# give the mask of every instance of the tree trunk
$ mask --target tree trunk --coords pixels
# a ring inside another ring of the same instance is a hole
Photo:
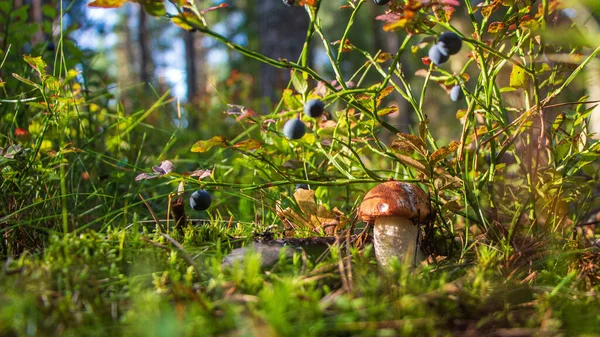
[[[294,62],[297,61],[301,53],[304,42],[309,21],[308,16],[302,7],[290,7],[286,6],[279,0],[263,0],[256,3],[256,16],[258,24],[258,35],[261,53],[275,59],[286,59]],[[263,64],[261,66],[260,89],[260,95],[274,99],[279,96],[279,92],[286,86],[290,78],[290,73],[289,69],[277,69],[271,66]]]
[[[140,8],[139,11],[138,31],[139,33],[138,38],[140,57],[140,61],[139,76],[141,81],[145,83],[149,83],[151,81],[154,69],[152,58],[150,50],[150,36],[149,32],[147,28],[147,15],[144,10]]]
[[[33,46],[44,41],[44,34],[42,30],[43,15],[42,8],[42,0],[32,0],[31,7],[32,21],[38,26],[38,30],[32,38],[32,46]]]
[[[184,34],[184,38],[186,54],[186,71],[187,93],[187,97],[189,102],[193,102],[198,90],[197,76],[196,65],[195,58],[196,60],[196,51],[194,47],[194,43],[195,39],[194,32],[190,32],[186,31]]]
[[[129,27],[127,20],[123,20],[120,24],[118,30],[119,42],[115,52],[117,56],[117,83],[120,88],[125,88],[130,85],[135,81],[135,75],[133,70],[132,72],[134,61],[134,41],[131,30]],[[122,95],[118,98],[123,105],[125,111],[133,111],[133,103],[130,95]],[[130,11],[128,14],[132,14]]]

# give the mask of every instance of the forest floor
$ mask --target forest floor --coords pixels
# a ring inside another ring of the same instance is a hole
[[[261,235],[241,231],[235,225],[227,227],[217,222],[189,225],[183,232],[174,230],[163,233],[137,223],[126,229],[109,229],[105,234],[92,231],[53,237],[41,253],[26,254],[4,261],[0,275],[0,331],[2,336],[282,336],[451,336],[600,336],[599,248],[577,248],[574,242],[547,242],[511,255],[513,260],[503,259],[496,248],[482,245],[460,259],[447,257],[432,257],[413,269],[397,264],[385,271],[378,267],[370,244],[358,245],[357,236],[309,240],[312,249],[284,249],[272,244],[275,250],[248,249],[229,255],[236,247],[261,247],[253,244]],[[289,247],[307,244],[305,240],[287,241]]]

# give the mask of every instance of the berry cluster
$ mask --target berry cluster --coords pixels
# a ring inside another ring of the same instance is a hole
[[[283,129],[283,133],[287,138],[292,139],[299,139],[303,137],[306,132],[306,127],[299,117],[290,120],[286,122]],[[311,99],[305,103],[304,108],[304,113],[309,117],[313,118],[317,118],[321,116],[324,112],[324,103],[317,99]]]
[[[428,55],[430,59],[434,64],[438,66],[444,63],[453,55],[459,52],[462,46],[462,39],[456,34],[452,32],[445,32],[439,36],[437,43],[430,48]]]
[[[452,32],[445,32],[440,35],[436,44],[433,45],[429,50],[428,55],[430,60],[437,66],[442,64],[449,60],[450,56],[459,52],[462,46],[462,40],[460,36]],[[450,97],[452,101],[456,102],[463,99],[464,95],[460,86],[456,85],[450,90]]]

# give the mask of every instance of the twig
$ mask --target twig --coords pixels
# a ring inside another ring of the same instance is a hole
[[[161,233],[165,233],[166,232],[164,228],[158,219],[156,215],[150,205],[148,204],[140,193],[138,195],[146,206],[150,212],[155,222]]]
[[[172,250],[168,247],[160,244],[156,242],[146,238],[142,237],[141,240],[162,249],[167,251],[171,251]]]

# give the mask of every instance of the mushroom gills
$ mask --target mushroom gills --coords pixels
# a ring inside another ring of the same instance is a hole
[[[411,220],[400,217],[380,217],[375,220],[374,225],[374,246],[377,259],[381,265],[385,267],[390,265],[393,259],[397,258],[401,264],[408,265],[414,265],[424,259],[419,248],[419,239],[420,231],[419,227],[413,224]]]

